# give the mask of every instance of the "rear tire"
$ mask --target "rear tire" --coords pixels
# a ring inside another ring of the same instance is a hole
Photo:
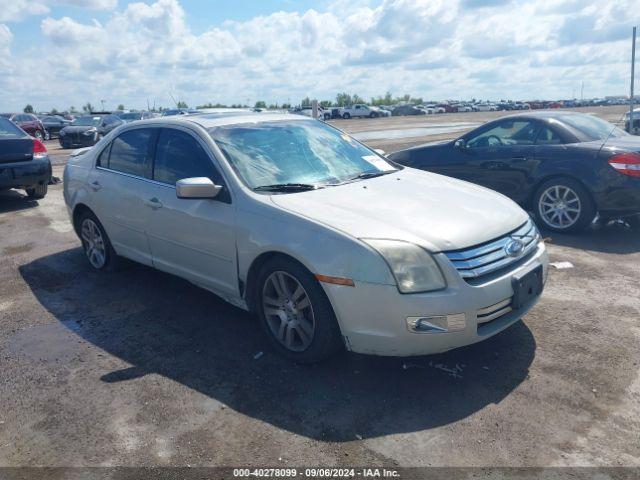
[[[112,271],[116,269],[118,265],[118,257],[102,225],[95,215],[90,211],[85,211],[80,216],[78,220],[77,229],[83,248],[86,257],[89,263],[94,269],[104,271]]]
[[[596,209],[593,201],[587,190],[577,181],[570,178],[559,177],[550,179],[542,184],[535,193],[532,206],[539,225],[549,230],[562,233],[579,231],[588,227],[596,216]]]
[[[265,263],[258,273],[255,306],[256,304],[262,328],[274,349],[287,358],[299,363],[315,363],[330,357],[344,348],[342,337],[331,303],[315,277],[302,265],[291,259],[284,257],[275,257]]]
[[[48,184],[44,183],[46,184],[41,185],[37,185],[33,187],[25,189],[27,194],[30,199],[43,199],[46,195],[48,191]]]

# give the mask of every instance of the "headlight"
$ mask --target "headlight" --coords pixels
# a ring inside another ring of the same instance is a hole
[[[446,287],[446,282],[439,267],[431,255],[422,248],[414,244],[402,241],[375,239],[364,239],[364,241],[380,253],[389,265],[390,269],[396,280],[400,293],[413,293],[433,291],[442,289]]]
[[[59,131],[59,136],[63,136],[67,134],[66,133],[64,129],[63,129]]]
[[[92,128],[88,130],[84,132],[83,131],[83,135],[88,135],[86,136],[93,135],[97,132],[97,130],[96,128]]]

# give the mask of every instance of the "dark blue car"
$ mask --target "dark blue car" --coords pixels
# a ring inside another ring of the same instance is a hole
[[[0,117],[0,190],[15,188],[24,189],[30,198],[41,199],[46,195],[52,172],[51,164],[45,147],[40,140],[33,138],[13,123],[5,118]]]
[[[390,158],[400,164],[457,178],[481,185],[504,194],[534,213],[540,225],[551,230],[565,232],[579,230],[589,225],[598,213],[604,218],[628,217],[636,224],[640,210],[640,139],[609,123],[594,116],[569,112],[549,112],[545,111],[510,115],[485,124],[455,140],[427,144],[394,153]]]

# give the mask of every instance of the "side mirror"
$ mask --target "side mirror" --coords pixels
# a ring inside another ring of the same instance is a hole
[[[466,141],[462,138],[458,138],[454,143],[454,147],[460,149],[466,149],[467,147]]]
[[[178,198],[203,199],[210,198],[214,198],[219,194],[223,187],[215,184],[207,177],[195,177],[191,178],[182,179],[176,182],[176,194]]]
[[[387,155],[386,152],[382,149],[373,149],[374,151],[375,152],[384,157],[388,156]]]

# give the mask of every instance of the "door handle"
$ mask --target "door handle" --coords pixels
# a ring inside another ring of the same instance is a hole
[[[145,205],[155,210],[161,208],[162,208],[163,204],[156,198],[155,197],[144,201],[144,205]]]
[[[96,191],[100,190],[102,187],[100,183],[97,180],[92,182],[91,181],[90,185],[93,190]]]
[[[512,162],[524,162],[526,161],[526,157],[522,156],[515,156],[517,157],[512,157]]]

